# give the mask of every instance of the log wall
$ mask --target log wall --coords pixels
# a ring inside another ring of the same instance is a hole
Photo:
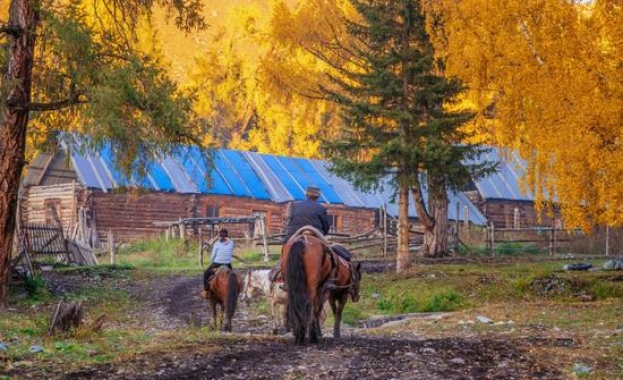
[[[76,211],[78,207],[85,204],[85,196],[84,189],[79,185],[74,182],[70,183],[46,186],[39,186],[25,187],[22,192],[22,196],[20,200],[20,223],[33,223],[46,224],[51,222],[51,216],[47,206],[48,202],[54,204],[57,214],[60,219],[63,229],[67,234],[76,222]]]
[[[70,231],[77,221],[77,210],[81,207],[87,208],[95,222],[95,226],[101,241],[105,241],[110,230],[117,242],[126,242],[143,238],[155,237],[164,233],[164,228],[154,226],[153,222],[173,222],[182,218],[205,217],[248,217],[258,213],[265,215],[267,235],[275,235],[283,233],[289,203],[275,203],[270,201],[239,197],[213,195],[131,191],[106,193],[95,189],[87,189],[73,183],[48,186],[34,186],[26,188],[20,208],[23,222],[47,223],[50,217],[46,213],[46,202],[54,202],[65,231]],[[326,205],[337,224],[333,231],[342,234],[361,234],[374,228],[375,210],[349,208],[343,205]],[[253,227],[246,224],[230,224],[225,226],[233,237],[246,237],[252,234]],[[191,235],[199,233],[190,229],[186,232]],[[206,237],[210,235],[211,231],[207,231]]]

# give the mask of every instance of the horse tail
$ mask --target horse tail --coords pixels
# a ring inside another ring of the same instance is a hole
[[[232,318],[236,308],[239,291],[238,287],[237,276],[234,271],[230,271],[228,277],[227,295],[226,304],[226,317],[228,321]]]
[[[305,249],[305,243],[298,241],[292,244],[288,255],[286,267],[286,280],[288,292],[287,319],[291,326],[296,339],[300,344],[305,336],[311,313],[311,301],[307,289],[307,277],[304,264],[303,256]]]

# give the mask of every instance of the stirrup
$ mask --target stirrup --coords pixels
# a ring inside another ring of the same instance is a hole
[[[336,289],[337,287],[335,284],[334,279],[328,278],[324,285],[324,289],[330,291]]]

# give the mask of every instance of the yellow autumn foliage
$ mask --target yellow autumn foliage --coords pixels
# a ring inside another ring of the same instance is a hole
[[[594,224],[623,226],[623,153],[621,137],[623,120],[623,35],[623,10],[619,1],[597,1],[583,4],[570,1],[548,0],[440,0],[427,3],[430,23],[429,30],[433,36],[441,58],[445,60],[448,73],[464,80],[471,90],[469,96],[482,112],[475,126],[497,144],[517,149],[527,164],[526,187],[535,194],[538,206],[542,200],[558,202],[567,227],[580,227],[588,231]]]

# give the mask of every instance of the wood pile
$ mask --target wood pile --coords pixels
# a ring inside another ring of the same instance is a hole
[[[68,237],[83,247],[87,247],[93,251],[102,249],[102,245],[98,233],[94,215],[93,212],[81,206],[77,211],[77,220],[74,226],[70,230]]]

